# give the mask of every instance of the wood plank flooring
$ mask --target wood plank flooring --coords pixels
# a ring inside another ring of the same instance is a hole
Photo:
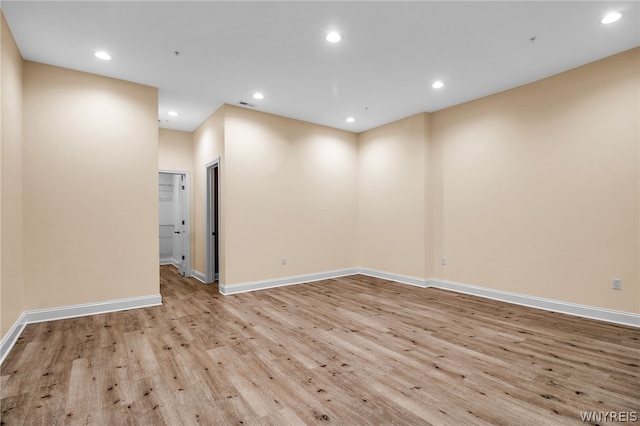
[[[583,425],[581,412],[631,413],[640,411],[640,329],[562,315],[435,289],[423,289],[363,276],[354,276],[231,296],[220,296],[215,286],[206,286],[193,279],[181,278],[172,266],[160,267],[164,306],[28,325],[1,368],[1,423],[8,425],[282,425],[311,424],[372,425]]]

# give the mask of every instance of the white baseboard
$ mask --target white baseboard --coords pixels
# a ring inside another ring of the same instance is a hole
[[[429,279],[429,286],[496,300],[535,308],[550,311],[625,325],[636,327],[640,327],[640,314],[631,313],[606,309],[587,305],[583,305],[526,295],[487,288],[438,279]]]
[[[635,327],[640,327],[640,314],[624,312],[542,298],[438,279],[424,279],[365,268],[348,268],[339,270],[244,283],[235,285],[219,285],[220,294],[228,295],[322,280],[358,274],[365,275],[424,288],[431,286],[443,289],[530,307]],[[0,343],[0,366],[27,324],[69,318],[162,305],[161,294],[147,296],[38,310],[24,311]],[[192,276],[200,281],[205,282],[205,275],[193,269]]]
[[[205,274],[199,271],[195,270],[192,269],[190,274],[188,276],[196,279],[204,284],[209,284],[206,282],[206,278]],[[215,278],[213,279],[217,280],[218,278],[218,274],[215,274]]]
[[[24,328],[27,324],[93,315],[125,310],[157,306],[162,304],[162,299],[160,294],[146,296],[91,303],[27,311],[23,312],[14,325],[0,343],[0,364],[3,362],[6,356],[14,345]]]
[[[206,279],[205,274],[195,270],[192,270],[191,272],[191,276],[196,279],[200,281],[205,284],[206,284]]]
[[[365,268],[357,268],[358,273],[364,275],[410,285],[417,286],[423,288],[428,287],[429,280],[427,279],[418,278],[399,274],[392,273],[376,270]]]
[[[14,346],[17,340],[26,326],[25,318],[25,313],[23,312],[8,332],[0,342],[0,365],[1,365],[13,346]]]
[[[272,288],[277,287],[299,284],[327,279],[359,274],[370,276],[424,288],[427,287],[428,280],[409,276],[391,273],[364,268],[349,268],[339,270],[310,274],[286,277],[269,280],[251,282],[233,285],[219,285],[220,291],[223,295],[228,295]]]
[[[162,305],[161,294],[153,295],[131,298],[107,301],[83,304],[60,307],[26,311],[24,313],[26,324],[33,323],[78,317],[120,311],[124,310],[148,307]]]
[[[278,287],[298,284],[322,280],[357,274],[359,268],[351,268],[332,271],[310,274],[286,277],[268,280],[258,281],[232,285],[219,284],[219,290],[221,294],[228,295],[254,291]]]
[[[220,284],[220,293],[228,295],[303,283],[351,275],[360,274],[419,287],[426,288],[431,286],[443,289],[530,307],[587,318],[636,327],[640,327],[640,314],[631,313],[572,303],[520,294],[438,279],[425,279],[371,269],[358,267],[320,273],[287,277],[282,278],[231,285]]]

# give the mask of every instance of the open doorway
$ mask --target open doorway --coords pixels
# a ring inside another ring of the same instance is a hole
[[[190,214],[190,201],[189,176],[187,172],[159,171],[159,264],[171,264],[177,267],[181,276],[191,276],[191,262],[190,237],[191,233]]]
[[[206,178],[207,185],[206,192],[207,196],[206,211],[206,269],[205,280],[208,285],[219,280],[220,272],[220,225],[220,190],[220,160],[219,158],[206,165]]]

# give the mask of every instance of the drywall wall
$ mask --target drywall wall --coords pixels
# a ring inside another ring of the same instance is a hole
[[[175,130],[159,128],[159,135],[158,166],[160,170],[193,172],[194,152],[193,133]]]
[[[193,133],[193,145],[194,161],[192,209],[193,220],[192,225],[192,269],[202,276],[206,274],[206,223],[205,219],[207,198],[206,191],[207,186],[206,179],[206,166],[215,160],[220,158],[221,188],[220,197],[221,201],[220,210],[221,219],[220,246],[224,247],[226,233],[224,232],[226,197],[224,173],[224,121],[226,106],[223,105],[202,123]],[[224,283],[225,267],[224,248],[220,252],[220,280]]]
[[[3,333],[21,310],[25,310],[157,293],[157,169],[193,170],[193,247],[195,271],[205,271],[205,164],[221,158],[222,242],[221,281],[227,285],[358,266],[422,278],[434,277],[508,291],[631,312],[639,312],[639,244],[638,49],[536,83],[433,114],[419,114],[359,135],[227,105],[217,111],[192,133],[156,129],[156,89],[28,62],[24,66],[25,125],[23,171],[6,164],[7,131],[7,110],[2,110],[2,241],[0,276],[6,277],[6,241],[21,241],[5,237],[6,211],[24,222],[24,287],[2,285]],[[7,208],[5,200],[17,194],[3,187],[8,173],[24,178],[24,207]],[[7,78],[6,49],[3,49],[2,98],[16,75]],[[115,186],[127,188],[121,201],[127,214],[118,211]],[[18,298],[25,293],[24,305],[11,311],[4,308]],[[623,291],[610,291],[611,278],[623,279]],[[440,256],[447,256],[447,266],[439,266]],[[95,243],[105,236],[106,246]]]
[[[24,65],[24,269],[26,310],[159,294],[158,249],[158,156],[157,89],[128,82],[26,61]]]
[[[24,310],[23,289],[23,256],[22,181],[22,111],[23,107],[22,78],[22,58],[3,15],[0,10],[1,45],[0,50],[0,96],[1,100],[0,113],[0,268],[0,339],[4,337]]]
[[[428,114],[421,113],[359,134],[358,169],[358,240],[359,266],[366,268],[424,279],[428,277],[426,267],[427,254],[425,236],[426,150]]]
[[[357,261],[357,135],[352,133],[238,107],[226,106],[224,124],[225,141],[223,170],[225,222],[223,230],[226,236],[224,247],[226,262],[225,285],[343,269],[354,267]],[[282,265],[282,257],[286,258],[286,265]]]
[[[442,171],[441,181],[434,187],[435,277],[463,283],[575,303],[635,313],[640,312],[640,208],[639,162],[640,119],[640,52],[637,48],[528,85],[431,114],[429,143]],[[622,278],[622,291],[611,290],[613,278]],[[440,266],[436,259],[446,256],[447,266]]]

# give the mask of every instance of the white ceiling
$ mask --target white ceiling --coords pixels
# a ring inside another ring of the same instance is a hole
[[[640,3],[616,1],[520,2],[494,1],[328,2],[169,1],[45,2],[3,0],[1,6],[24,59],[127,80],[159,88],[159,126],[191,132],[222,104],[253,103],[258,110],[358,132],[420,112],[430,112],[531,82],[640,45]],[[603,25],[599,19],[612,10],[623,12],[623,18],[615,24]],[[344,38],[339,44],[329,44],[324,38],[329,30],[338,30]],[[106,49],[114,59],[106,63],[93,57],[93,51]],[[447,85],[436,91],[430,84],[439,78]],[[251,96],[254,91],[264,92],[264,100],[254,100]],[[179,117],[167,116],[169,110],[179,111]],[[346,123],[346,116],[354,116],[355,123]]]

